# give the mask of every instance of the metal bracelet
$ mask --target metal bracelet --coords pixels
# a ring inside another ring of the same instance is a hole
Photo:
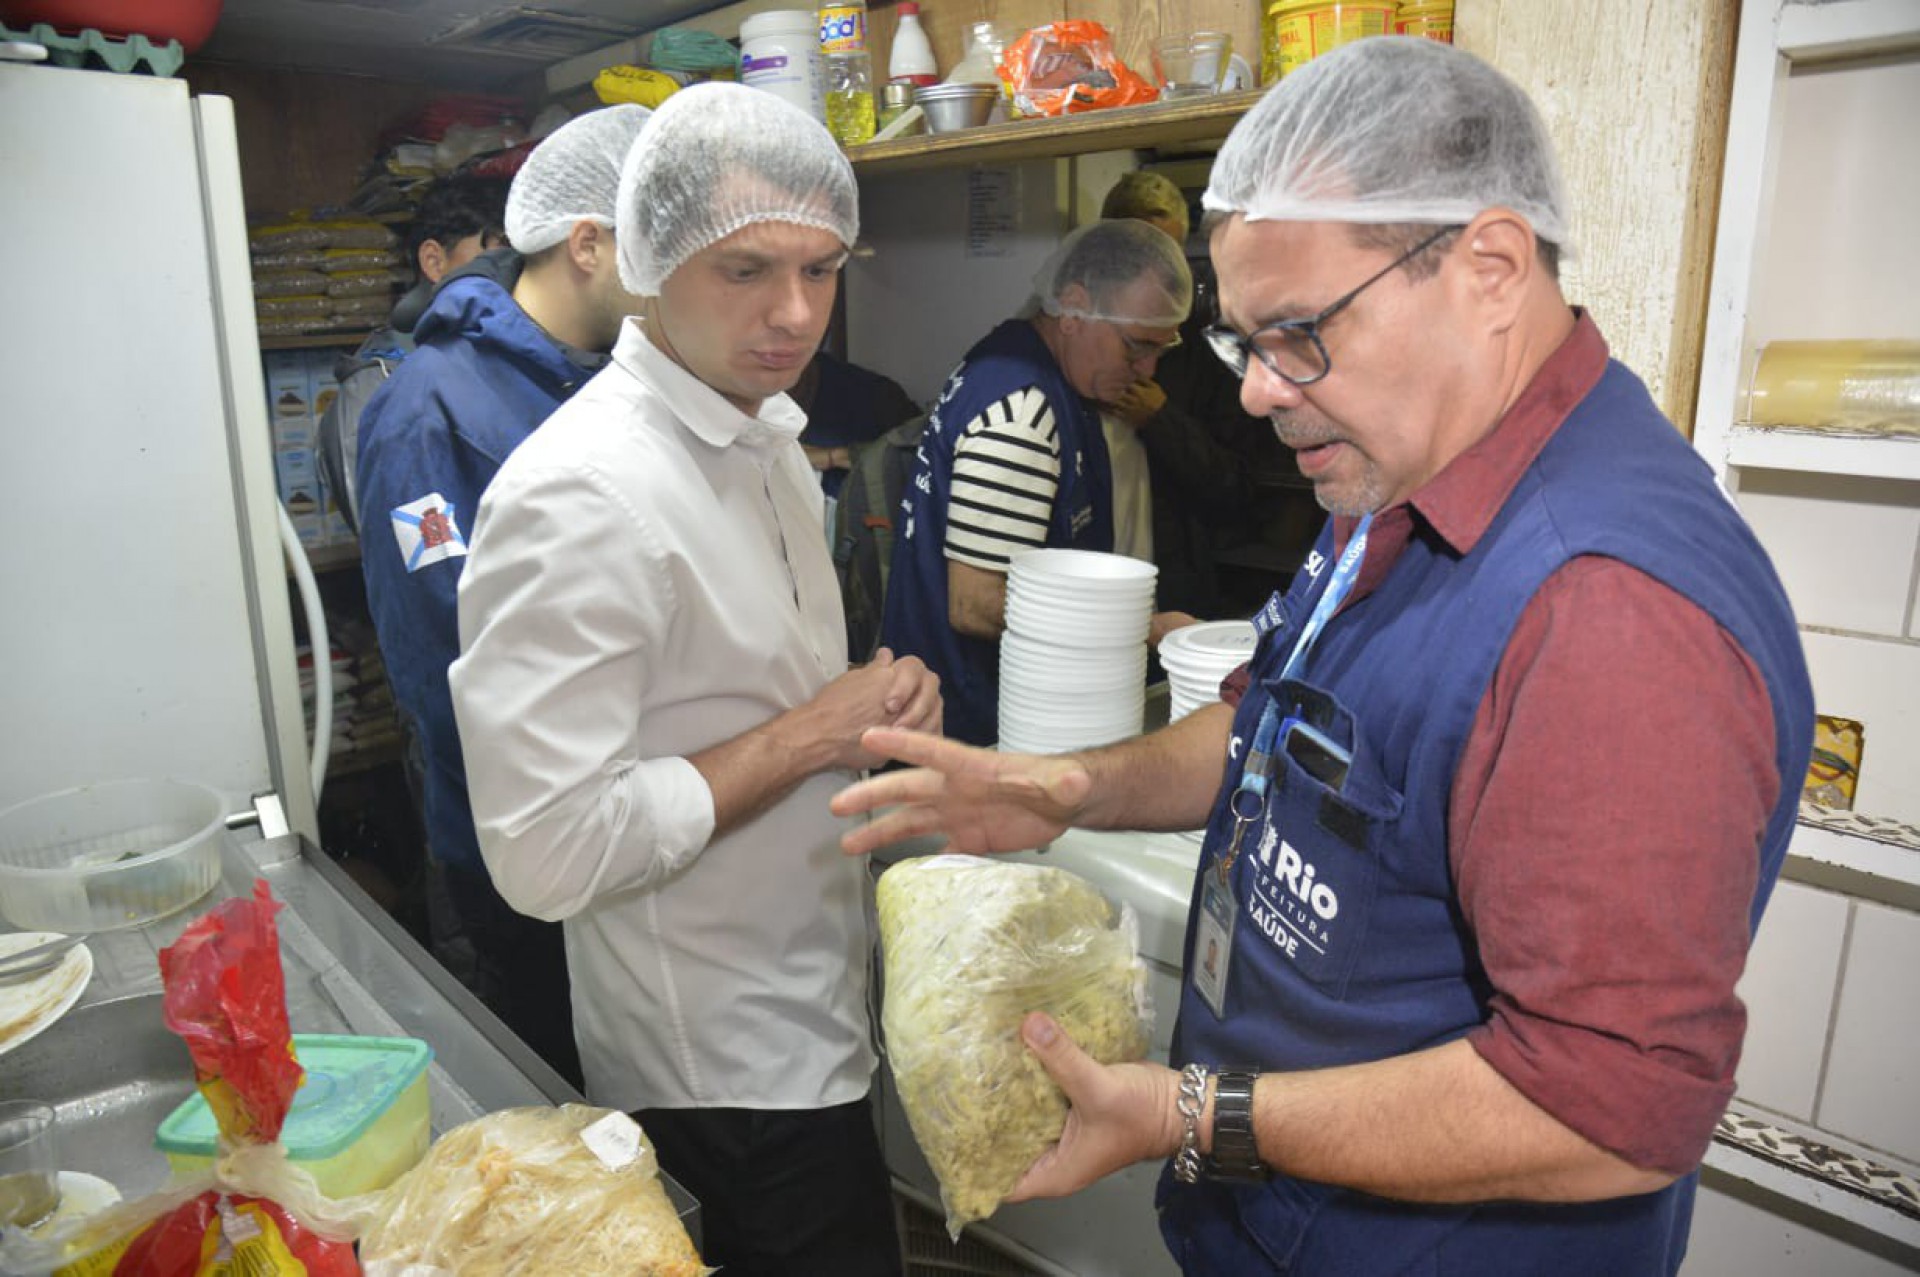
[[[1174,1159],[1174,1174],[1178,1181],[1189,1184],[1197,1182],[1203,1164],[1198,1148],[1198,1125],[1204,1111],[1209,1073],[1204,1064],[1190,1062],[1182,1071],[1176,1107],[1184,1123],[1184,1130],[1180,1147]]]

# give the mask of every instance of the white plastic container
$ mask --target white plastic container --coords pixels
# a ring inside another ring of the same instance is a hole
[[[898,23],[889,52],[888,77],[890,82],[907,81],[917,86],[929,86],[937,83],[937,65],[931,44],[920,21],[918,4],[913,0],[904,0],[897,7]]]
[[[19,929],[87,933],[135,926],[177,911],[206,894],[218,880],[226,811],[220,795],[205,786],[174,781],[128,780],[101,783],[30,800],[0,812],[0,914]]]
[[[757,14],[744,20],[741,27],[741,81],[750,87],[772,92],[825,123],[825,78],[815,14],[811,11],[779,10]]]

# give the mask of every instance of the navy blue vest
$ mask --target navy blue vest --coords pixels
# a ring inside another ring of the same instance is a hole
[[[955,446],[966,426],[1006,396],[1028,387],[1039,387],[1052,409],[1059,441],[1060,476],[1045,545],[1107,551],[1113,547],[1111,467],[1097,411],[1069,384],[1031,322],[1011,319],[980,340],[951,375],[930,416],[897,517],[898,530],[885,602],[881,642],[899,656],[918,655],[941,679],[946,735],[976,745],[992,745],[998,738],[998,643],[960,634],[949,625],[948,575],[944,549]]]
[[[1305,572],[1263,612],[1251,687],[1233,724],[1237,742],[1249,741],[1271,695],[1352,749],[1351,772],[1337,794],[1281,753],[1267,825],[1232,867],[1238,910],[1223,1020],[1186,983],[1172,1047],[1173,1061],[1291,1071],[1382,1059],[1454,1040],[1484,1021],[1490,989],[1454,900],[1448,858],[1448,803],[1461,750],[1518,617],[1546,578],[1577,555],[1601,555],[1631,564],[1698,604],[1735,638],[1764,676],[1772,704],[1781,792],[1764,840],[1750,919],[1756,926],[1784,857],[1813,738],[1812,696],[1794,618],[1766,554],[1693,452],[1626,368],[1615,363],[1546,444],[1480,541],[1464,558],[1418,530],[1381,585],[1331,622],[1292,681],[1278,674],[1330,572],[1332,523],[1323,534],[1314,575]],[[1417,1206],[1291,1178],[1263,1185],[1162,1183],[1163,1231],[1189,1272],[1221,1273],[1617,1275],[1676,1272],[1684,1252],[1697,1176],[1689,1176],[1658,1193],[1591,1204]],[[1199,864],[1209,872],[1233,823],[1224,802],[1238,782],[1244,749],[1236,749]]]

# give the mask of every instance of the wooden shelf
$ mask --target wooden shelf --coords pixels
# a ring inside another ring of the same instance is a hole
[[[862,175],[917,171],[959,165],[1002,164],[1104,151],[1172,147],[1221,141],[1240,117],[1258,101],[1264,90],[1254,89],[1235,93],[1109,109],[1061,117],[1030,118],[956,132],[902,138],[851,148],[847,157]]]
[[[1813,473],[1920,480],[1920,437],[1846,435],[1828,431],[1742,425],[1734,426],[1729,440],[1727,459],[1731,466]]]
[[[332,347],[356,347],[370,335],[372,330],[361,331],[288,336],[260,336],[258,341],[259,349],[269,351]]]
[[[1812,885],[1829,886],[1856,896],[1904,908],[1920,908],[1920,830],[1893,820],[1860,815],[1803,803],[1799,820],[1794,830],[1783,875]]]

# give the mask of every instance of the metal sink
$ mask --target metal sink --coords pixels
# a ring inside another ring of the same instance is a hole
[[[163,1024],[161,995],[148,993],[78,1006],[37,1037],[0,1057],[0,1094],[10,1099],[35,1099],[54,1105],[60,1169],[90,1173],[112,1183],[130,1199],[158,1190],[168,1178],[168,1162],[152,1143],[158,1126],[194,1088],[192,1063],[184,1043]]]

